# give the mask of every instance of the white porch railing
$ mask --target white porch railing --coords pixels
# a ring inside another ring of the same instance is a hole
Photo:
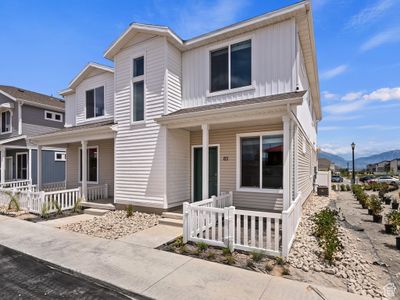
[[[302,203],[301,199],[303,194],[299,193],[296,198],[288,209],[282,212],[282,255],[286,257],[289,255],[289,252],[295,238],[296,232],[301,219],[302,213]]]
[[[66,188],[66,181],[61,181],[59,182],[55,182],[42,184],[41,189],[42,187],[42,190],[47,192],[54,191],[65,190]]]
[[[87,191],[87,201],[94,201],[102,199],[107,199],[108,197],[108,184],[103,184],[105,185],[88,186]]]
[[[0,184],[0,188],[15,188],[26,187],[32,184],[30,180],[18,180],[16,181],[9,181],[2,184]]]
[[[282,214],[278,213],[273,213],[242,210],[238,210],[233,206],[232,192],[190,204],[187,202],[183,204],[184,221],[183,227],[184,231],[184,242],[190,241],[197,242],[204,242],[210,245],[224,247],[229,247],[231,251],[238,249],[250,251],[257,250],[273,255],[280,255],[281,251],[281,227],[280,222],[282,218]]]

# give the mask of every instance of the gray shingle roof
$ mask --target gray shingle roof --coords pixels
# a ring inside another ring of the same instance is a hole
[[[65,105],[63,100],[59,98],[54,97],[35,92],[20,88],[12,86],[0,85],[0,90],[4,91],[6,93],[15,98],[24,100],[34,102],[45,105],[52,106],[58,108],[64,109]]]
[[[300,91],[296,92],[283,93],[269,96],[267,96],[254,98],[234,101],[222,103],[207,105],[192,107],[181,109],[177,111],[171,113],[163,116],[173,116],[180,115],[188,113],[200,112],[217,109],[249,105],[267,102],[276,102],[290,99],[295,98],[303,97],[307,91]]]

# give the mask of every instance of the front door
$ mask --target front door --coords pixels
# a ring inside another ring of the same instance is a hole
[[[16,156],[16,176],[18,180],[23,180],[27,179],[28,175],[28,153],[17,153]]]
[[[195,147],[193,153],[193,201],[198,201],[203,200],[202,197],[202,147]],[[209,198],[213,195],[218,195],[218,146],[210,146],[209,149]]]

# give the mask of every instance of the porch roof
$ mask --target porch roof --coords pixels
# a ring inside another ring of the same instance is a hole
[[[99,122],[70,127],[66,127],[60,130],[55,132],[33,137],[31,140],[34,143],[40,145],[50,145],[70,143],[75,142],[79,142],[83,140],[87,141],[92,140],[106,139],[113,138],[115,130],[113,127],[116,123],[113,121],[105,121],[103,122]]]
[[[193,126],[200,125],[204,123],[213,124],[251,120],[271,118],[279,116],[287,112],[287,105],[300,105],[307,91],[298,91],[248,99],[193,107],[181,109],[156,119],[157,122],[170,128],[182,128],[189,125]]]

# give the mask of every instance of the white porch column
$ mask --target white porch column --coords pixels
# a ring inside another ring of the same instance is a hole
[[[38,145],[37,150],[37,189],[40,190],[42,186],[42,146],[40,145]]]
[[[22,104],[19,100],[18,102],[18,134],[21,135],[22,133]]]
[[[291,195],[290,194],[290,158],[290,120],[289,116],[282,116],[283,126],[283,210],[287,210],[289,208],[290,204]]]
[[[1,170],[1,174],[0,178],[1,184],[4,184],[5,182],[5,174],[6,156],[6,151],[5,147],[1,147],[0,150],[1,160],[1,164],[0,166]]]
[[[31,185],[32,183],[32,150],[30,147],[28,150],[28,178],[30,182]]]
[[[209,197],[209,125],[207,124],[202,124],[202,193],[203,199],[208,199]]]
[[[82,175],[82,182],[81,180],[82,186],[82,197],[85,202],[87,198],[87,155],[87,141],[81,141],[82,147],[82,163],[81,161],[82,167],[82,172],[81,177]]]

